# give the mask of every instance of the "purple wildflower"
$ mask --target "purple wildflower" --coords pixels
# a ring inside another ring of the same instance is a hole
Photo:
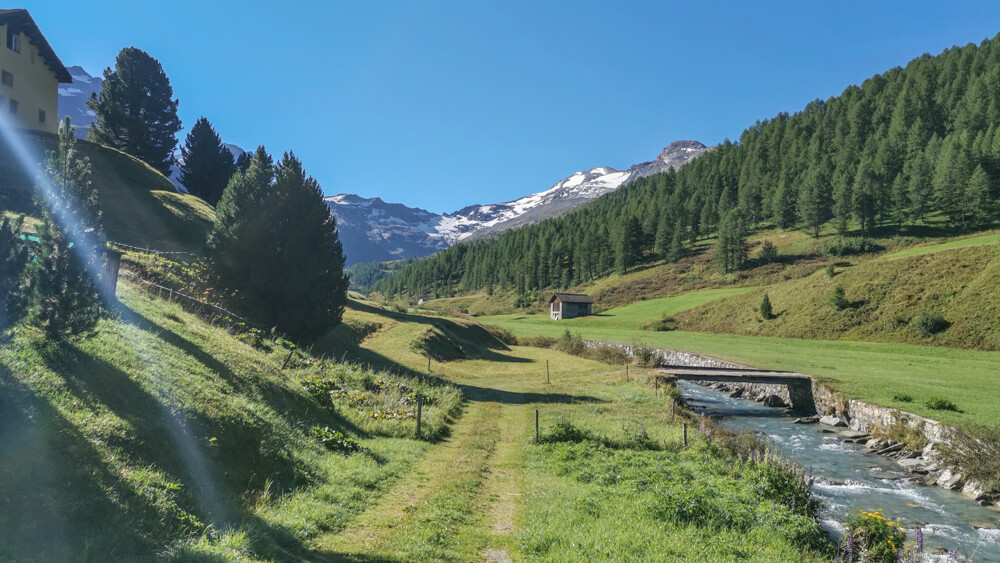
[[[923,548],[924,538],[922,528],[917,528],[915,536],[915,542],[916,548],[918,552],[922,552]]]
[[[902,551],[898,551],[897,554],[897,563],[904,563],[904,556]]]
[[[842,563],[842,559],[838,556],[839,557],[835,557],[834,562],[835,563]]]
[[[791,510],[794,511],[796,507],[796,501],[797,499],[793,497],[791,504]]]
[[[947,553],[948,557],[947,561],[959,561],[957,551],[954,549],[949,549]]]
[[[846,546],[845,550],[847,555],[848,561],[853,561],[854,544],[853,533],[849,533],[847,537]]]

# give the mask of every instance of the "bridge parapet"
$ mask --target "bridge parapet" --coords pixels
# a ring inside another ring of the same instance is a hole
[[[702,367],[693,368],[684,366],[661,366],[664,372],[682,380],[739,383],[757,383],[779,385],[784,385],[788,388],[791,409],[797,413],[811,415],[816,413],[816,408],[812,390],[812,378],[808,375],[791,372],[745,369]]]

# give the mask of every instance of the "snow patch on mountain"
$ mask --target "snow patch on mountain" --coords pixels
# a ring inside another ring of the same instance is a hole
[[[451,213],[435,214],[425,210],[385,202],[379,198],[364,198],[350,193],[324,198],[336,218],[348,263],[391,260],[427,255],[464,240],[495,235],[509,229],[528,225],[564,213],[585,202],[611,192],[634,179],[679,167],[710,149],[695,141],[679,141],[670,144],[652,161],[641,163],[624,170],[603,166],[576,172],[545,190],[509,202],[471,205]]]

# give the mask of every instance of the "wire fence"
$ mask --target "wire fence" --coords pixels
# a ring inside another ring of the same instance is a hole
[[[152,288],[156,289],[160,296],[166,295],[167,299],[172,302],[177,302],[178,299],[182,299],[186,302],[193,305],[197,305],[203,310],[207,308],[224,314],[229,317],[249,326],[261,330],[265,329],[241,316],[226,309],[169,287],[163,286],[144,279],[137,275],[127,270],[123,270],[121,274],[139,283],[144,284]]]
[[[161,251],[153,249],[134,246],[119,242],[110,240],[106,243],[115,247],[139,251],[145,253],[150,253],[160,255],[179,255],[184,254],[197,257],[199,255],[195,253],[187,251]]]

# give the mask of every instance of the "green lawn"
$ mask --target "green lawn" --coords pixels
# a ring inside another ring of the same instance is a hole
[[[496,317],[482,319],[507,329],[520,336],[558,336],[568,329],[592,340],[621,343],[643,343],[657,347],[690,351],[762,368],[789,370],[813,375],[847,397],[887,406],[894,406],[950,424],[965,425],[977,423],[1000,426],[1000,411],[996,407],[1000,399],[1000,352],[984,352],[904,344],[814,340],[680,332],[651,332],[601,324],[602,317],[583,318],[557,322],[538,315],[529,317]],[[943,397],[955,403],[964,412],[936,411],[923,406],[930,397]],[[893,398],[897,393],[913,396],[913,402],[900,404]]]

